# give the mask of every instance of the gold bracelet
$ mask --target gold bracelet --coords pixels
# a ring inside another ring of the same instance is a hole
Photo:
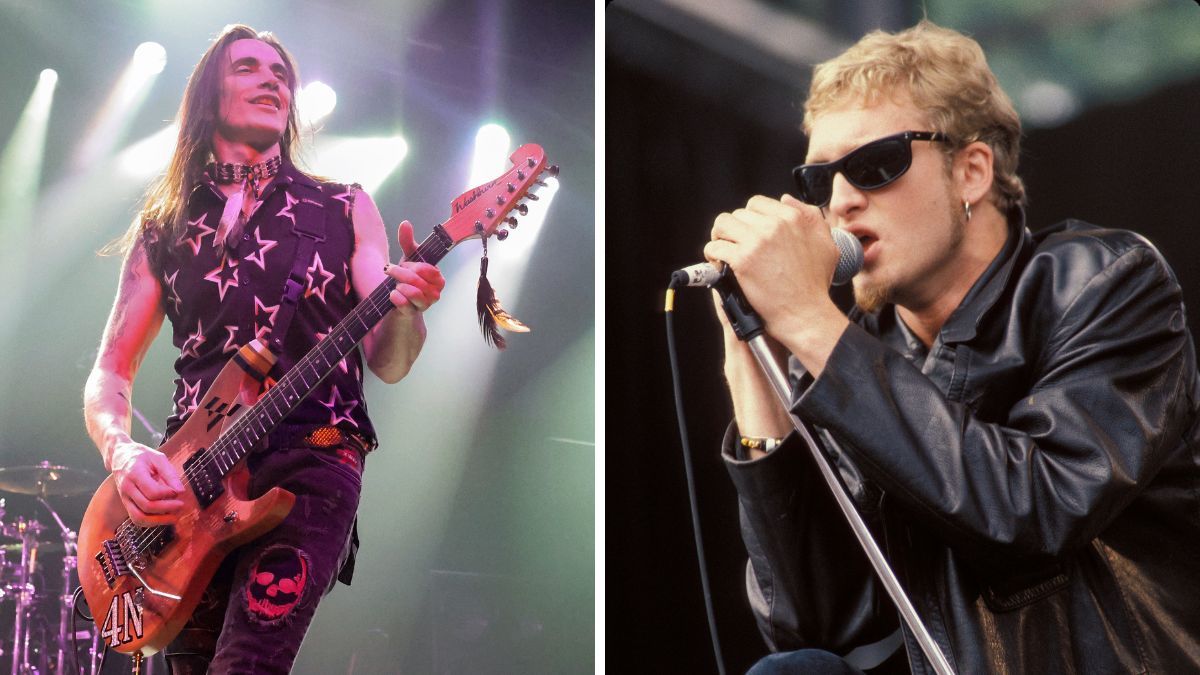
[[[759,450],[768,453],[780,447],[784,439],[780,438],[767,438],[740,436],[740,445],[746,448],[754,450]]]

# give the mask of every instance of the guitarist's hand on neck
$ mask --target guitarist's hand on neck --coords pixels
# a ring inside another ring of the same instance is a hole
[[[133,522],[140,526],[172,524],[178,519],[184,505],[178,497],[185,489],[178,472],[163,453],[132,441],[115,446],[112,456],[112,472],[121,500]]]

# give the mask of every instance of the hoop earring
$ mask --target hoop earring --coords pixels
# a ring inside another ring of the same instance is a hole
[[[972,215],[971,206],[969,201],[964,200],[963,204],[965,213],[966,220],[969,221]]]

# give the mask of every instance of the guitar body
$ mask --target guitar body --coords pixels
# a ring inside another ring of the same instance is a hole
[[[397,282],[388,276],[264,394],[261,385],[276,359],[257,339],[242,347],[223,369],[186,422],[161,450],[184,479],[183,513],[171,527],[139,528],[130,523],[111,476],[101,485],[85,513],[78,539],[78,570],[83,592],[107,646],[124,653],[154,654],[171,641],[185,625],[225,555],[273,528],[289,514],[296,496],[278,487],[251,501],[245,497],[249,476],[243,460],[364,338],[367,332],[394,308],[389,298]],[[508,236],[500,224],[517,225],[510,212],[527,213],[526,200],[537,200],[542,174],[557,175],[558,168],[546,165],[544,151],[537,144],[526,144],[510,154],[511,170],[496,179],[461,194],[451,204],[452,214],[406,260],[436,264],[451,248],[468,239]]]
[[[78,572],[84,595],[107,646],[124,653],[155,654],[182,630],[224,557],[235,548],[278,526],[292,508],[295,496],[280,488],[273,488],[256,500],[245,498],[249,473],[242,461],[223,478],[224,492],[206,507],[202,507],[185,477],[184,484],[188,487],[180,497],[185,506],[168,543],[141,568],[135,568],[145,584],[132,573],[117,575],[105,570],[105,543],[116,539],[117,530],[129,519],[111,475],[105,480],[92,499],[83,518],[78,541]],[[212,445],[223,429],[238,417],[228,410],[243,411],[256,401],[262,384],[250,371],[245,359],[234,358],[224,367],[196,410],[172,438],[160,448],[183,477],[186,460]],[[153,593],[151,589],[181,598],[177,600]]]

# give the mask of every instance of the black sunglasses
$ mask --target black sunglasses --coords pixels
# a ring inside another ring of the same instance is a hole
[[[858,189],[871,190],[886,186],[904,174],[912,164],[911,144],[912,140],[949,142],[949,137],[939,132],[905,131],[864,144],[832,162],[797,166],[793,170],[793,176],[799,189],[799,199],[809,205],[825,207],[831,199],[833,178],[836,173],[841,172],[848,182]]]

